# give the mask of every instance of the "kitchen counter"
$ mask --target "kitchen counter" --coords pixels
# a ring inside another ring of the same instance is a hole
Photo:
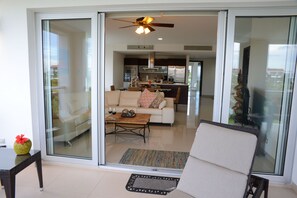
[[[183,83],[151,83],[152,86],[157,85],[155,86],[160,86],[161,89],[167,89],[171,91],[168,91],[164,92],[165,96],[166,97],[170,97],[175,98],[177,94],[177,91],[178,87],[181,87],[181,92],[180,97],[179,104],[187,104],[188,100],[188,85]],[[145,86],[149,84],[148,82],[138,82],[142,85]]]
[[[181,83],[168,83],[164,82],[162,83],[152,82],[151,85],[158,85],[156,86],[163,85],[170,85],[177,86],[175,85],[180,86],[189,86],[187,84]],[[143,85],[147,85],[150,83],[142,81],[140,82],[139,83],[139,84]]]

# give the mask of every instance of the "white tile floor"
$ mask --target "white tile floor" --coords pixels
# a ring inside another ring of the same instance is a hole
[[[130,192],[125,189],[125,186],[130,176],[130,172],[108,170],[96,167],[91,167],[75,166],[56,164],[43,163],[43,172],[44,190],[40,192],[39,187],[36,169],[33,164],[18,174],[16,178],[16,198],[91,198],[135,198],[162,197],[164,196]],[[270,185],[269,190],[269,198],[297,198],[297,194],[290,188]],[[0,189],[0,198],[5,197],[4,189]]]
[[[176,151],[187,152],[190,150],[198,124],[200,119],[212,120],[213,104],[213,99],[209,97],[199,97],[199,92],[190,92],[189,95],[190,95],[188,105],[179,105],[178,110],[175,114],[175,121],[172,127],[169,125],[150,125],[151,132],[147,137],[147,141],[145,144],[140,136],[122,135],[118,135],[116,138],[115,135],[106,135],[106,159],[107,163],[112,163],[117,164],[120,160],[124,153],[128,148],[161,150],[170,151]],[[55,147],[55,152],[66,155],[70,155],[87,157],[91,157],[91,138],[90,133],[85,133],[79,137],[72,140],[72,146],[65,146],[65,144],[61,142],[56,142]],[[260,172],[274,172],[274,165],[264,156],[257,156],[254,165],[253,170]],[[111,125],[109,130],[113,130],[113,125]]]

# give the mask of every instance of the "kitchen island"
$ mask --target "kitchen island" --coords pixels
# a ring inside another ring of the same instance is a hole
[[[180,99],[178,104],[187,104],[188,98],[188,86],[187,84],[179,83],[153,83],[155,82],[151,83],[151,87],[158,86],[162,89],[166,90],[168,91],[164,91],[165,98],[166,97],[170,97],[175,98],[177,94],[177,90],[179,86],[181,89]],[[140,82],[140,84],[144,87],[149,86],[149,83],[147,82]]]

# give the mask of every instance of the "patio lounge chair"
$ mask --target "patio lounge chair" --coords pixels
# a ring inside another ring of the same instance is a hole
[[[252,192],[249,187],[262,187],[258,190],[262,190],[265,183],[265,197],[267,197],[268,181],[262,180],[266,182],[254,182],[252,186],[251,185],[252,179],[259,181],[262,178],[253,177],[251,180],[251,169],[253,164],[255,152],[257,144],[257,137],[258,131],[254,129],[228,125],[219,123],[205,121],[201,121],[200,125],[197,130],[196,135],[193,143],[188,160],[184,169],[179,183],[176,189],[168,194],[165,198],[233,198],[260,197],[262,192]],[[255,194],[250,197],[249,194]]]

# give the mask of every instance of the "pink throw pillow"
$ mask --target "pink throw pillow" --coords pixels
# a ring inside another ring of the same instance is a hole
[[[153,92],[148,91],[150,90],[145,89],[144,90],[141,95],[139,102],[142,107],[149,108],[149,107],[154,100],[155,100],[156,96],[157,95]]]

